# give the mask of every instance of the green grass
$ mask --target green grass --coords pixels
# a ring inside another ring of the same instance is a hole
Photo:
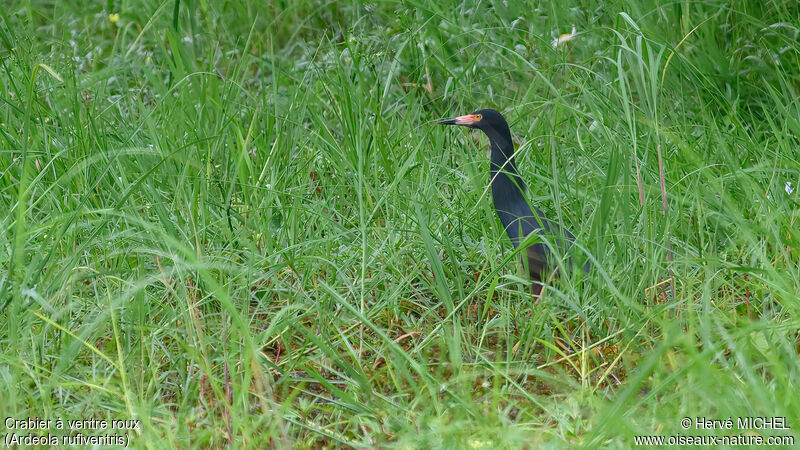
[[[0,11],[0,234],[0,417],[141,420],[130,441],[137,447],[295,446],[502,447],[574,446],[630,448],[635,435],[726,435],[748,431],[682,430],[682,417],[785,416],[794,436],[800,426],[800,264],[800,152],[800,7],[792,1],[679,1],[481,2],[230,2],[226,1],[13,2]],[[494,106],[508,116],[531,201],[573,231],[595,267],[586,281],[560,280],[535,304],[490,202],[485,138],[477,132],[436,126],[435,119]],[[578,38],[554,50],[550,41],[575,25]],[[663,208],[660,160],[668,209]],[[787,433],[755,429],[762,437]]]

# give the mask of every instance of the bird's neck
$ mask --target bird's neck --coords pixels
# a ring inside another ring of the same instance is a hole
[[[490,181],[494,206],[499,218],[515,247],[519,245],[521,234],[521,224],[517,221],[523,217],[527,217],[532,214],[525,197],[526,186],[517,171],[513,155],[514,151],[509,132],[506,139],[491,139]]]
[[[490,168],[491,178],[491,182],[495,204],[498,200],[511,202],[515,201],[524,200],[524,194],[526,187],[523,181],[517,171],[514,156],[514,150],[510,132],[506,129],[489,136],[491,145],[491,164]]]

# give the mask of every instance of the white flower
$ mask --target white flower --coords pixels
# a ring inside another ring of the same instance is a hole
[[[793,193],[794,189],[793,190],[791,181],[787,181],[785,185],[785,191],[786,191],[788,195],[791,195]]]
[[[577,35],[576,31],[576,27],[573,25],[570,33],[562,34],[556,38],[553,39],[552,44],[553,49],[558,47],[558,46],[575,39]]]

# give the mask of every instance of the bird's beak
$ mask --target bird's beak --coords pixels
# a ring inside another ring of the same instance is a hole
[[[466,115],[444,120],[438,122],[438,124],[445,125],[452,125],[471,126],[479,121],[475,114],[470,114]]]

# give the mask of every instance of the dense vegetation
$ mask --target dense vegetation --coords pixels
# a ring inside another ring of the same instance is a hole
[[[397,2],[109,0],[105,2],[11,2],[0,11],[0,234],[0,417],[139,419],[142,426],[130,436],[135,446],[358,446],[534,447],[540,444],[631,447],[634,435],[736,434],[740,431],[682,430],[682,417],[785,416],[793,434],[800,427],[799,284],[800,7],[793,1],[733,1]],[[535,303],[490,202],[485,138],[477,132],[435,126],[435,120],[481,108],[499,108],[509,119],[531,200],[574,232],[595,267],[586,280],[563,279]],[[572,40],[553,41],[574,28]]]

